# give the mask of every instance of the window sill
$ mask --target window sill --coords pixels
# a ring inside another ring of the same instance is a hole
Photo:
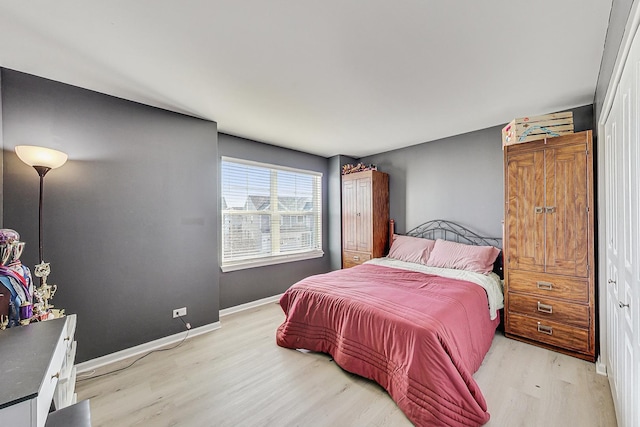
[[[240,270],[273,265],[317,258],[324,256],[324,252],[320,250],[320,251],[307,252],[303,253],[277,256],[256,260],[252,260],[223,265],[220,267],[222,272],[230,272]]]

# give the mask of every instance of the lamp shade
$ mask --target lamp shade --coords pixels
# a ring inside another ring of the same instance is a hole
[[[60,151],[44,147],[24,145],[14,147],[17,155],[22,161],[28,165],[36,167],[39,166],[55,169],[60,167],[67,161],[68,155]]]

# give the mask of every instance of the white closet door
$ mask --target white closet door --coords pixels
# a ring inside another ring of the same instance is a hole
[[[640,219],[639,215],[640,183],[640,134],[638,130],[640,109],[640,39],[636,35],[617,89],[612,108],[605,125],[605,161],[606,221],[607,317],[607,366],[612,390],[616,404],[619,426],[640,426],[640,298]]]
[[[617,303],[618,299],[618,275],[617,271],[618,261],[618,194],[617,190],[619,181],[618,177],[617,142],[619,101],[617,96],[605,126],[605,158],[606,202],[606,250],[607,290],[606,308],[607,312],[607,351],[608,357],[607,370],[614,401],[618,402],[620,397],[619,386],[619,377],[620,373],[618,359],[620,355],[619,349],[619,324]]]
[[[628,232],[630,253],[628,258],[631,265],[628,269],[628,287],[625,291],[625,303],[630,304],[625,312],[626,326],[625,336],[629,337],[631,341],[631,353],[628,358],[633,370],[633,376],[629,378],[632,383],[632,392],[628,403],[633,409],[631,425],[640,426],[640,36],[636,35],[634,45],[631,52],[633,81],[631,82],[633,94],[630,116],[631,137],[630,141],[629,180],[628,197],[632,200],[628,207],[631,211],[630,228]]]

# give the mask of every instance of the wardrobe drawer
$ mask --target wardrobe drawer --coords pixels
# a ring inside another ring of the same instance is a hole
[[[371,259],[371,254],[367,252],[343,251],[343,268],[347,268],[352,267],[356,265],[359,265]]]
[[[561,301],[547,298],[523,295],[510,292],[508,295],[508,311],[562,323],[566,323],[583,328],[588,328],[590,324],[589,306]]]
[[[508,316],[507,334],[511,334],[555,346],[586,353],[589,349],[589,333],[588,329],[583,329],[544,319],[509,313]]]
[[[509,271],[507,284],[509,292],[513,291],[564,299],[587,303],[589,302],[589,287],[587,279],[578,279],[564,276],[530,272],[516,271]]]

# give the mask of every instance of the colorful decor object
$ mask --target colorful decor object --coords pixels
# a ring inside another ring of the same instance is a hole
[[[553,137],[574,133],[573,112],[569,111],[543,115],[518,118],[514,119],[502,129],[502,143],[503,147],[510,145],[540,140]]]
[[[9,229],[0,229],[0,245],[4,245],[11,244],[16,241],[20,241],[20,235],[15,230]]]
[[[29,268],[21,263],[20,258],[25,246],[24,242],[19,241],[20,236],[16,231],[9,229],[0,229],[0,283],[10,294],[8,311],[6,308],[1,311],[9,313],[1,322],[0,328],[17,326],[20,324],[27,324],[31,321],[32,315],[32,309],[34,294],[34,287],[33,282]]]

